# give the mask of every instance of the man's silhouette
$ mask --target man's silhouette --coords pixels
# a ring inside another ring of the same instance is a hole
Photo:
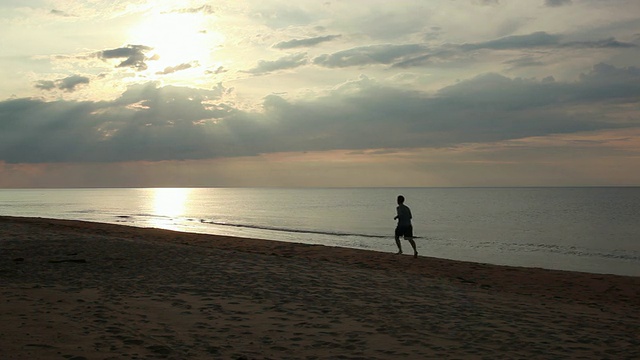
[[[412,216],[409,206],[404,205],[405,198],[401,194],[397,198],[398,205],[396,209],[398,214],[393,218],[398,220],[397,226],[395,230],[395,238],[396,244],[398,248],[398,254],[402,254],[402,247],[400,241],[401,236],[410,243],[414,251],[414,257],[417,257],[418,255],[415,242],[413,239],[413,232],[411,220]]]

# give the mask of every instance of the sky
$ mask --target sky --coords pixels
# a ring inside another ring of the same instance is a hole
[[[0,187],[247,187],[590,186],[640,186],[640,0],[432,0],[428,1],[332,0],[319,1],[261,0],[200,1],[0,0]]]

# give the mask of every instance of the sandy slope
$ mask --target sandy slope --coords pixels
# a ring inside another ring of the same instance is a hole
[[[194,234],[102,224],[55,220],[0,217],[0,359],[444,359],[448,358],[491,359],[640,359],[640,278],[496,266],[339,248]]]

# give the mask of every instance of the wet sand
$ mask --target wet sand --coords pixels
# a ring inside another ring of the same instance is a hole
[[[399,255],[351,249],[195,234],[105,224],[45,219],[0,217],[0,359],[469,359],[640,359],[640,277],[631,277],[500,266],[437,259],[424,256]]]

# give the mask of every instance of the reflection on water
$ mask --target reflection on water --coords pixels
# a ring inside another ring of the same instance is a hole
[[[275,240],[361,248],[387,252],[394,252],[393,232],[396,196],[401,193],[411,200],[409,204],[414,214],[414,234],[421,237],[418,247],[428,256],[497,264],[640,276],[640,252],[638,245],[640,202],[640,188],[384,188],[358,189],[203,188],[71,189],[0,189],[0,215],[54,218],[125,224],[135,226],[161,228],[188,232],[261,238]],[[368,234],[372,236],[331,235],[332,234]]]
[[[179,228],[174,222],[174,218],[182,216],[186,213],[186,206],[192,189],[186,188],[158,188],[152,189],[153,193],[153,216],[152,225],[161,228],[176,230]]]

